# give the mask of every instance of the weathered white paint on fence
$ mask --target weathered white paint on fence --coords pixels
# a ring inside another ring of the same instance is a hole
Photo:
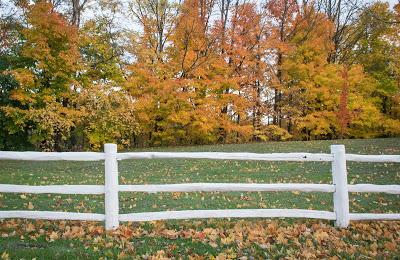
[[[104,185],[54,185],[40,186],[18,185],[4,184],[0,184],[0,192],[11,193],[26,193],[41,194],[45,193],[64,194],[104,194]]]
[[[364,184],[356,184],[354,185],[348,185],[348,188],[349,192],[362,192],[381,193],[396,194],[400,194],[400,185],[384,185]]]
[[[119,185],[119,191],[126,192],[146,192],[148,193],[165,192],[225,192],[240,191],[247,192],[270,191],[290,191],[313,192],[334,192],[335,190],[334,185],[324,184],[311,184],[295,183],[273,184],[245,183],[185,183],[183,184],[164,184],[154,185],[156,184],[148,185]]]
[[[332,168],[333,184],[335,185],[334,200],[334,211],[336,215],[336,226],[341,227],[347,227],[350,221],[349,216],[349,203],[347,175],[346,163],[345,154],[345,149],[344,145],[331,145],[331,152],[334,158],[332,164]]]
[[[400,220],[400,214],[394,213],[396,214],[391,214],[373,213],[350,213],[350,219],[353,220]]]
[[[104,148],[105,154],[105,216],[106,214],[105,223],[106,229],[110,230],[118,228],[119,224],[118,216],[119,210],[118,185],[118,165],[116,156],[117,154],[117,144],[105,144]]]
[[[60,220],[78,220],[99,221],[104,221],[105,217],[104,214],[88,213],[63,212],[47,211],[22,211],[17,210],[13,211],[0,211],[0,219],[10,218],[14,218],[37,219]]]
[[[117,158],[122,160],[127,159],[169,159],[173,158],[190,159],[205,159],[228,160],[248,160],[271,161],[333,161],[333,156],[329,154],[296,153],[271,153],[267,154],[251,153],[237,153],[215,152],[135,152],[133,153],[118,153]]]
[[[104,153],[92,152],[18,152],[0,151],[0,160],[17,160],[40,161],[95,161],[104,160]]]
[[[192,210],[174,211],[152,212],[121,214],[119,216],[120,221],[148,221],[161,220],[184,219],[214,218],[264,218],[281,217],[304,218],[326,219],[331,220],[335,220],[336,216],[333,212],[313,210],[295,209],[220,209],[218,210]]]
[[[216,152],[185,153],[169,152],[117,153],[117,146],[113,144],[105,144],[104,153],[84,152],[51,153],[45,152],[6,152],[0,151],[0,160],[17,160],[50,161],[62,160],[79,161],[92,161],[105,160],[105,185],[59,185],[37,186],[5,184],[0,184],[0,192],[17,193],[97,194],[105,194],[105,214],[63,212],[41,211],[0,211],[0,218],[62,219],[77,220],[105,221],[106,229],[111,230],[119,227],[119,221],[146,221],[166,219],[213,218],[230,218],[287,217],[314,218],[336,220],[336,225],[340,227],[347,227],[351,220],[400,219],[400,214],[396,213],[385,214],[363,213],[349,213],[349,205],[348,192],[379,192],[393,194],[400,194],[400,185],[385,185],[363,184],[348,185],[347,180],[346,161],[369,162],[400,162],[400,155],[368,155],[346,154],[343,145],[331,145],[331,154],[289,153],[274,153],[268,154],[246,153],[226,153]],[[271,161],[311,161],[332,162],[332,170],[333,184],[279,183],[268,184],[260,183],[190,183],[168,184],[118,185],[118,160],[129,159],[154,159],[152,158],[165,159],[175,158],[188,159],[250,160]],[[329,192],[333,192],[334,202],[334,212],[298,209],[246,209],[192,210],[119,214],[119,207],[118,192],[211,192],[213,191],[223,192],[236,191],[250,192],[271,191]]]
[[[346,159],[347,161],[366,162],[400,162],[400,155],[370,155],[350,154],[346,154]]]

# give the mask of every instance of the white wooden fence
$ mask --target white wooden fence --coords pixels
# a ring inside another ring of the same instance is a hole
[[[0,184],[0,192],[15,193],[47,193],[70,194],[105,194],[105,214],[40,211],[0,211],[0,218],[58,219],[104,221],[107,230],[117,229],[120,221],[145,221],[175,219],[212,218],[262,218],[281,217],[312,218],[334,220],[337,227],[347,227],[350,220],[400,219],[400,214],[349,213],[349,192],[380,192],[394,194],[400,194],[400,185],[385,185],[363,184],[349,185],[347,180],[346,161],[369,162],[400,162],[400,155],[368,155],[346,154],[344,145],[331,145],[331,154],[295,153],[271,153],[267,154],[247,153],[201,152],[145,152],[117,153],[117,146],[113,144],[105,144],[104,153],[86,152],[64,152],[60,153],[44,152],[12,152],[0,151],[0,160],[56,161],[60,160],[75,161],[94,161],[105,160],[105,185],[59,185],[37,186]],[[301,183],[263,184],[231,183],[194,183],[172,184],[142,185],[118,185],[118,165],[117,160],[134,159],[152,159],[159,158],[167,159],[174,158],[197,159],[280,161],[309,161],[332,162],[332,170],[333,184],[305,184]],[[327,211],[296,209],[239,209],[195,210],[172,211],[119,214],[119,203],[118,194],[120,192],[203,192],[218,191],[222,192],[235,191],[251,192],[258,191],[289,191],[312,192],[326,192],[333,193],[334,207],[334,212]]]

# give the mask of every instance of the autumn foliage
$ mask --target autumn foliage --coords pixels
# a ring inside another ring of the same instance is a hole
[[[105,142],[116,142],[122,147],[245,142],[250,141],[386,137],[400,135],[400,93],[399,4],[392,9],[386,3],[372,3],[366,6],[337,8],[351,16],[343,22],[325,5],[327,1],[306,1],[301,4],[290,0],[268,1],[262,4],[256,1],[206,0],[186,0],[179,4],[173,1],[132,1],[126,4],[116,1],[102,1],[96,8],[103,10],[92,17],[85,17],[83,4],[79,7],[66,5],[54,6],[48,1],[39,1],[29,4],[22,1],[15,7],[22,15],[8,16],[1,12],[0,59],[0,122],[2,129],[0,140],[0,149],[18,149],[69,150],[100,149]],[[128,29],[115,19],[122,13],[131,21]]]

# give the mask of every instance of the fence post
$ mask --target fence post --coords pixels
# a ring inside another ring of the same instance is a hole
[[[119,208],[118,185],[118,174],[117,151],[117,144],[104,144],[105,160],[105,224],[106,230],[113,230],[119,227]]]
[[[334,211],[336,214],[336,221],[335,225],[338,227],[345,228],[349,225],[350,218],[349,217],[349,197],[348,192],[347,171],[346,166],[345,145],[331,145],[331,154],[333,155],[332,170],[333,183],[335,187],[334,198]]]

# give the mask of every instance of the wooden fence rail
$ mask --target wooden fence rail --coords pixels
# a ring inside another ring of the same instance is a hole
[[[400,155],[368,155],[346,154],[344,145],[331,145],[331,154],[295,153],[271,153],[267,154],[249,153],[193,152],[149,152],[117,153],[117,146],[113,144],[105,144],[104,153],[86,152],[64,152],[60,153],[44,152],[14,152],[0,151],[0,160],[57,161],[61,160],[74,161],[105,161],[105,185],[55,185],[39,186],[4,184],[0,184],[0,192],[11,193],[39,193],[74,194],[105,194],[105,214],[65,212],[15,210],[11,211],[0,211],[0,218],[52,219],[104,221],[107,230],[117,229],[120,221],[146,221],[176,219],[212,218],[267,218],[278,217],[311,218],[334,220],[337,227],[348,227],[350,220],[379,220],[400,219],[400,214],[349,213],[349,192],[377,192],[393,194],[400,194],[400,185],[348,184],[347,177],[346,161],[367,162],[400,162]],[[191,183],[169,184],[129,185],[118,185],[118,160],[133,159],[154,159],[156,158],[170,159],[174,158],[197,159],[236,160],[280,161],[304,161],[331,162],[333,184],[283,183],[266,184],[236,183]],[[322,192],[333,193],[334,208],[333,212],[325,211],[298,209],[245,209],[191,210],[119,214],[119,192],[143,192],[147,193],[166,192],[217,192],[241,191],[246,192],[288,191],[311,192]]]

